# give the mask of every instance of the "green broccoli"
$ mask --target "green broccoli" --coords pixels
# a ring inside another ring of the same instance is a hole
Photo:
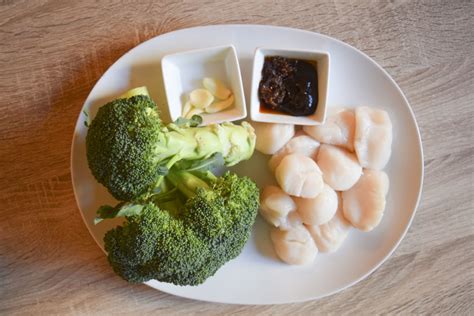
[[[180,160],[198,160],[207,158],[216,153],[222,153],[226,166],[231,166],[242,160],[249,159],[253,153],[255,145],[255,136],[254,131],[250,124],[243,122],[240,126],[229,123],[215,124],[204,127],[191,127],[189,123],[181,124],[177,122],[164,126],[160,118],[156,105],[143,89],[138,88],[125,93],[123,97],[110,102],[101,107],[96,116],[90,124],[86,138],[86,149],[88,162],[91,172],[98,182],[104,185],[116,199],[124,201],[143,199],[154,192],[160,185],[168,169]]]
[[[217,178],[210,172],[182,170],[173,167],[165,178],[176,188],[153,196],[144,205],[128,204],[121,204],[116,208],[103,208],[98,214],[103,218],[118,216],[126,216],[125,224],[107,232],[104,238],[105,248],[108,253],[108,259],[115,272],[129,282],[142,282],[153,279],[178,285],[198,285],[214,274],[223,264],[239,255],[248,239],[258,210],[259,202],[259,191],[255,183],[248,178],[229,173]],[[163,207],[164,203],[177,203],[178,212],[170,212]]]

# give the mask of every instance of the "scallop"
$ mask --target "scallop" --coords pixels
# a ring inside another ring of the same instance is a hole
[[[299,153],[303,155],[315,159],[320,145],[320,143],[311,137],[305,134],[301,134],[292,138],[288,143],[271,157],[268,164],[270,169],[274,171],[284,157],[289,154],[294,153]]]
[[[389,160],[391,154],[392,134],[392,124],[389,116],[386,111],[374,108],[373,109],[365,106],[356,108],[355,113],[355,134],[354,145],[357,156],[362,167],[366,168],[379,170],[383,169]]]
[[[294,136],[295,132],[294,125],[288,124],[259,123],[251,123],[254,127],[257,138],[256,143],[256,149],[261,152],[265,154],[274,154],[279,150]]]
[[[325,183],[323,189],[315,198],[310,199],[300,198],[294,198],[297,207],[297,211],[301,218],[304,223],[310,225],[320,225],[325,223],[331,220],[335,214],[337,210],[338,206],[338,197],[335,191]]]
[[[307,198],[314,198],[323,190],[324,184],[322,174],[320,169],[314,160],[303,155],[296,153],[294,154],[290,154],[284,157],[278,166],[275,171],[275,176],[278,183],[282,189],[284,191],[288,194],[293,196]]]
[[[308,230],[313,238],[317,246],[319,251],[324,252],[334,252],[339,249],[342,244],[348,235],[351,228],[351,225],[344,217],[342,209],[342,200],[340,192],[338,195],[339,199],[338,209],[336,213],[332,219],[328,222],[324,224],[320,225],[305,225]]]
[[[304,126],[303,130],[312,137],[319,142],[329,144],[341,146],[352,152],[354,151],[355,114],[353,110],[343,109],[329,116],[325,123],[321,125],[311,126]]]
[[[281,230],[277,228],[273,228],[270,234],[274,249],[278,257],[283,261],[289,264],[298,265],[307,264],[313,262],[318,252],[318,250],[313,239],[308,231],[303,225],[299,225],[288,230]]]
[[[370,231],[376,227],[381,221],[384,211],[386,203],[386,196],[389,186],[389,179],[385,172],[376,170],[364,169],[364,172],[357,183],[349,190],[342,193],[343,205],[343,213],[345,218],[355,227],[363,231]]]
[[[260,197],[260,214],[264,217],[267,222],[276,227],[280,227],[282,229],[289,229],[289,228],[302,223],[298,213],[296,211],[296,205],[292,198],[278,187],[276,186],[268,186],[264,188]]]
[[[356,156],[345,149],[330,145],[325,144],[320,146],[319,152],[317,158],[317,162],[323,174],[324,181],[335,190],[340,191],[348,190],[350,188],[356,183],[361,175],[362,171]]]

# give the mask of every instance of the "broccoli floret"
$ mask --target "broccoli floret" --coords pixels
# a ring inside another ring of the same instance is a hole
[[[166,176],[183,194],[185,201],[184,206],[177,214],[173,214],[151,202],[144,205],[142,211],[127,217],[124,225],[107,232],[104,239],[109,261],[116,273],[129,282],[141,282],[153,279],[178,285],[198,285],[214,274],[223,264],[239,255],[248,239],[258,210],[259,198],[259,191],[254,182],[247,178],[228,173],[222,177],[213,179],[209,174],[202,176],[185,171],[172,171]]]
[[[110,102],[101,107],[89,127],[86,139],[86,145],[87,157],[90,169],[98,182],[105,186],[117,200],[128,201],[146,198],[150,194],[158,187],[162,180],[163,176],[172,165],[181,160],[192,160],[205,159],[216,153],[221,153],[227,166],[233,165],[252,156],[255,145],[255,136],[254,131],[250,124],[244,122],[240,125],[225,123],[203,127],[178,126],[172,123],[166,126],[162,124],[156,105],[148,95],[133,95],[144,91],[134,89],[120,98]]]
[[[152,163],[155,155],[154,151],[155,145],[161,141],[161,121],[157,112],[156,107],[148,96],[138,95],[127,99],[119,99],[111,102],[101,107],[90,125],[86,138],[87,157],[90,169],[97,181],[107,187],[110,193],[119,200],[130,200],[141,195],[152,187],[157,181],[160,174],[157,164]]]
[[[161,210],[152,203],[143,206],[143,211],[138,215],[128,217],[124,225],[108,231],[104,237],[105,249],[108,253],[108,259],[115,272],[129,282],[144,282],[150,279],[155,279],[165,282],[171,282],[177,284],[200,284],[209,276],[204,267],[209,256],[209,248],[205,241],[198,238],[194,232],[181,221],[173,217],[167,212]]]

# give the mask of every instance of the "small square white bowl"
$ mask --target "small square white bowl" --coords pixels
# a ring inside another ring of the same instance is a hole
[[[316,125],[323,124],[326,117],[327,103],[327,99],[329,84],[329,74],[330,56],[329,52],[301,50],[288,50],[265,48],[257,48],[255,53],[253,65],[251,93],[250,98],[250,116],[253,121],[272,123],[282,123],[300,125]],[[260,102],[258,93],[265,57],[278,56],[303,60],[310,61],[316,64],[318,80],[318,102],[316,112],[308,116],[293,116],[289,114],[281,113],[277,112],[273,113],[262,112],[260,108]]]
[[[182,115],[182,110],[183,106],[188,99],[191,91],[203,87],[202,81],[204,77],[209,77],[218,79],[232,91],[234,95],[234,104],[231,108],[215,113],[202,115],[203,119],[203,125],[239,120],[246,117],[247,113],[241,75],[238,59],[234,46],[230,45],[195,50],[177,53],[164,56],[161,62],[164,83],[170,115],[173,122]]]

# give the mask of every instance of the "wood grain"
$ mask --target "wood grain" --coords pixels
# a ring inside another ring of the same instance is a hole
[[[318,314],[429,313],[469,314],[474,312],[474,162],[474,5],[472,1],[262,1],[236,0],[216,3],[212,1],[28,1],[0,0],[0,213],[0,314],[109,314],[145,313],[174,314]],[[204,303],[175,297],[141,285],[129,286],[111,272],[104,256],[90,236],[77,210],[72,190],[69,169],[70,143],[76,118],[87,95],[94,84],[111,64],[129,49],[154,36],[180,28],[221,23],[250,23],[289,26],[323,33],[340,39],[364,51],[386,69],[400,85],[411,103],[422,133],[426,171],[423,198],[412,226],[403,242],[388,262],[363,282],[341,293],[318,301],[274,306],[242,306]]]

